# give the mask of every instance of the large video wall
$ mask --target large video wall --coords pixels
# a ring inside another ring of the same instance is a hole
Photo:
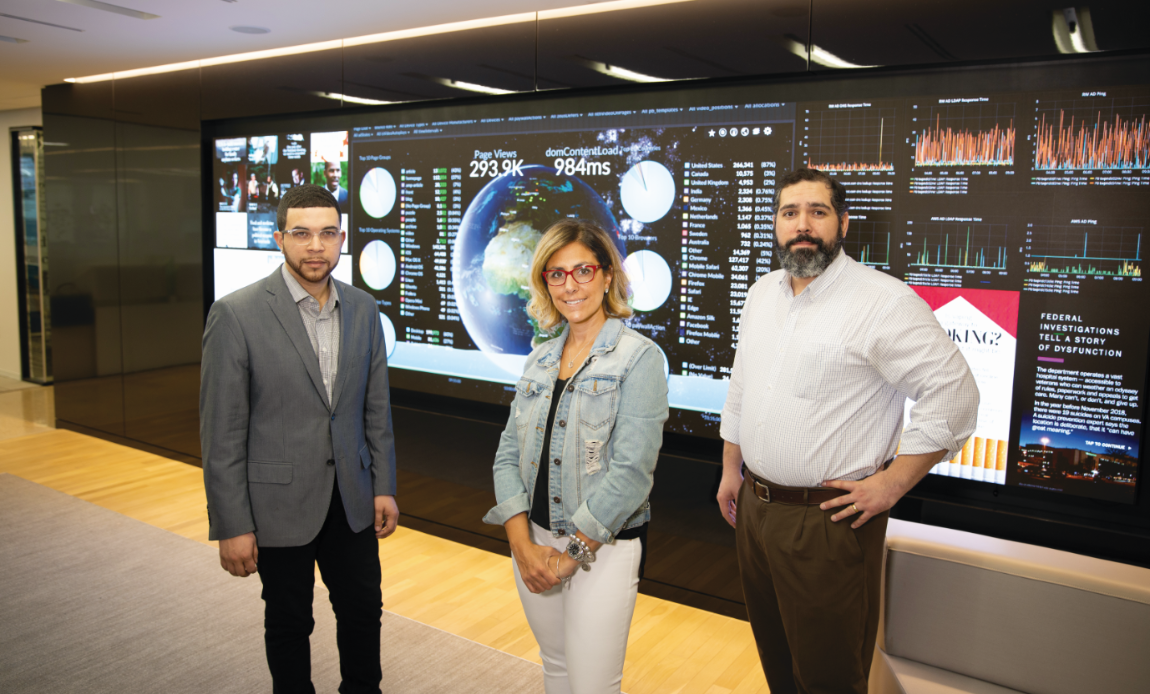
[[[335,275],[377,298],[395,386],[498,403],[509,402],[529,351],[548,336],[525,313],[530,257],[546,226],[567,215],[594,220],[615,235],[633,286],[631,327],[656,341],[665,357],[674,431],[715,438],[738,336],[741,307],[750,285],[774,268],[772,199],[778,177],[799,165],[824,169],[849,189],[850,221],[843,248],[852,258],[910,284],[932,308],[975,372],[982,396],[977,431],[961,455],[934,468],[935,474],[1122,502],[1134,502],[1143,435],[1150,314],[1142,258],[1150,216],[1150,87],[1106,84],[1044,91],[996,91],[993,79],[973,88],[970,77],[954,93],[842,98],[831,83],[806,85],[804,100],[780,100],[770,85],[708,86],[623,94],[540,97],[420,109],[360,111],[304,120],[222,123],[214,146],[215,297],[270,274],[281,262],[272,238],[279,195],[303,181],[329,186],[340,200],[350,238]]]

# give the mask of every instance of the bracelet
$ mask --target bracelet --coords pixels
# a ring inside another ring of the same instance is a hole
[[[585,572],[590,570],[589,564],[595,561],[595,554],[585,542],[576,535],[572,534],[566,551],[569,556],[581,564]]]

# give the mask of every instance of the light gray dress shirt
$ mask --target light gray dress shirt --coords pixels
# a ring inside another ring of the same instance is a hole
[[[333,387],[337,374],[340,343],[341,318],[338,293],[330,275],[328,279],[330,292],[328,302],[321,308],[317,300],[308,293],[291,273],[285,263],[280,268],[289,291],[299,310],[307,335],[319,361],[320,369],[326,391],[328,406],[332,403]]]
[[[958,453],[975,428],[979,394],[968,365],[924,301],[903,282],[861,264],[841,252],[826,270],[795,297],[787,271],[779,270],[766,275],[753,285],[743,308],[738,345],[721,424],[721,438],[739,446],[750,472],[780,485],[814,487],[827,480],[857,480],[869,476],[896,453],[917,454],[946,450],[948,460]],[[905,399],[915,400],[909,424],[903,429]]]

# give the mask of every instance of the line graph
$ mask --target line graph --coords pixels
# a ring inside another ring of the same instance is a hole
[[[1079,225],[1049,225],[1032,227],[1027,230],[1026,247],[1026,263],[1028,272],[1141,277],[1141,254],[1142,228],[1138,227]]]
[[[944,103],[912,107],[912,126],[915,137],[915,167],[990,166],[1013,166],[1016,140],[1015,117],[1016,104],[1009,102],[974,101],[973,103]]]
[[[913,239],[910,248],[913,254],[911,264],[936,267],[993,269],[1006,270],[1008,257],[1007,224],[999,224],[968,222],[933,222],[922,225],[924,230],[912,232]]]
[[[1150,125],[1147,121],[1150,99],[1143,97],[1123,97],[1119,98],[1088,98],[1040,102],[1037,115],[1035,138],[1035,169],[1046,171],[1070,171],[1086,169],[1140,169],[1150,166]]]
[[[890,247],[891,237],[889,229],[889,222],[879,222],[852,220],[849,225],[848,232],[843,241],[843,250],[852,258],[861,263],[874,266],[890,266]]]
[[[893,154],[895,139],[896,109],[877,107],[839,108],[809,109],[804,117],[804,157],[808,167],[830,172],[894,171]]]

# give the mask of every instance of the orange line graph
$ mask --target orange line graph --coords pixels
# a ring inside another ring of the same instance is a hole
[[[1067,124],[1064,111],[1060,111],[1059,124],[1047,124],[1044,113],[1038,125],[1035,168],[1041,170],[1078,169],[1121,169],[1146,167],[1150,158],[1150,132],[1144,115],[1138,120],[1124,119],[1115,113],[1112,121],[1104,121],[1100,111],[1095,122],[1088,125],[1086,120],[1078,120],[1072,115]]]
[[[986,165],[995,166],[1014,165],[1015,130],[1012,119],[1005,129],[996,124],[992,130],[972,132],[968,130],[955,131],[948,127],[943,129],[941,125],[941,116],[937,116],[934,128],[918,134],[915,147],[915,166],[953,166]]]

